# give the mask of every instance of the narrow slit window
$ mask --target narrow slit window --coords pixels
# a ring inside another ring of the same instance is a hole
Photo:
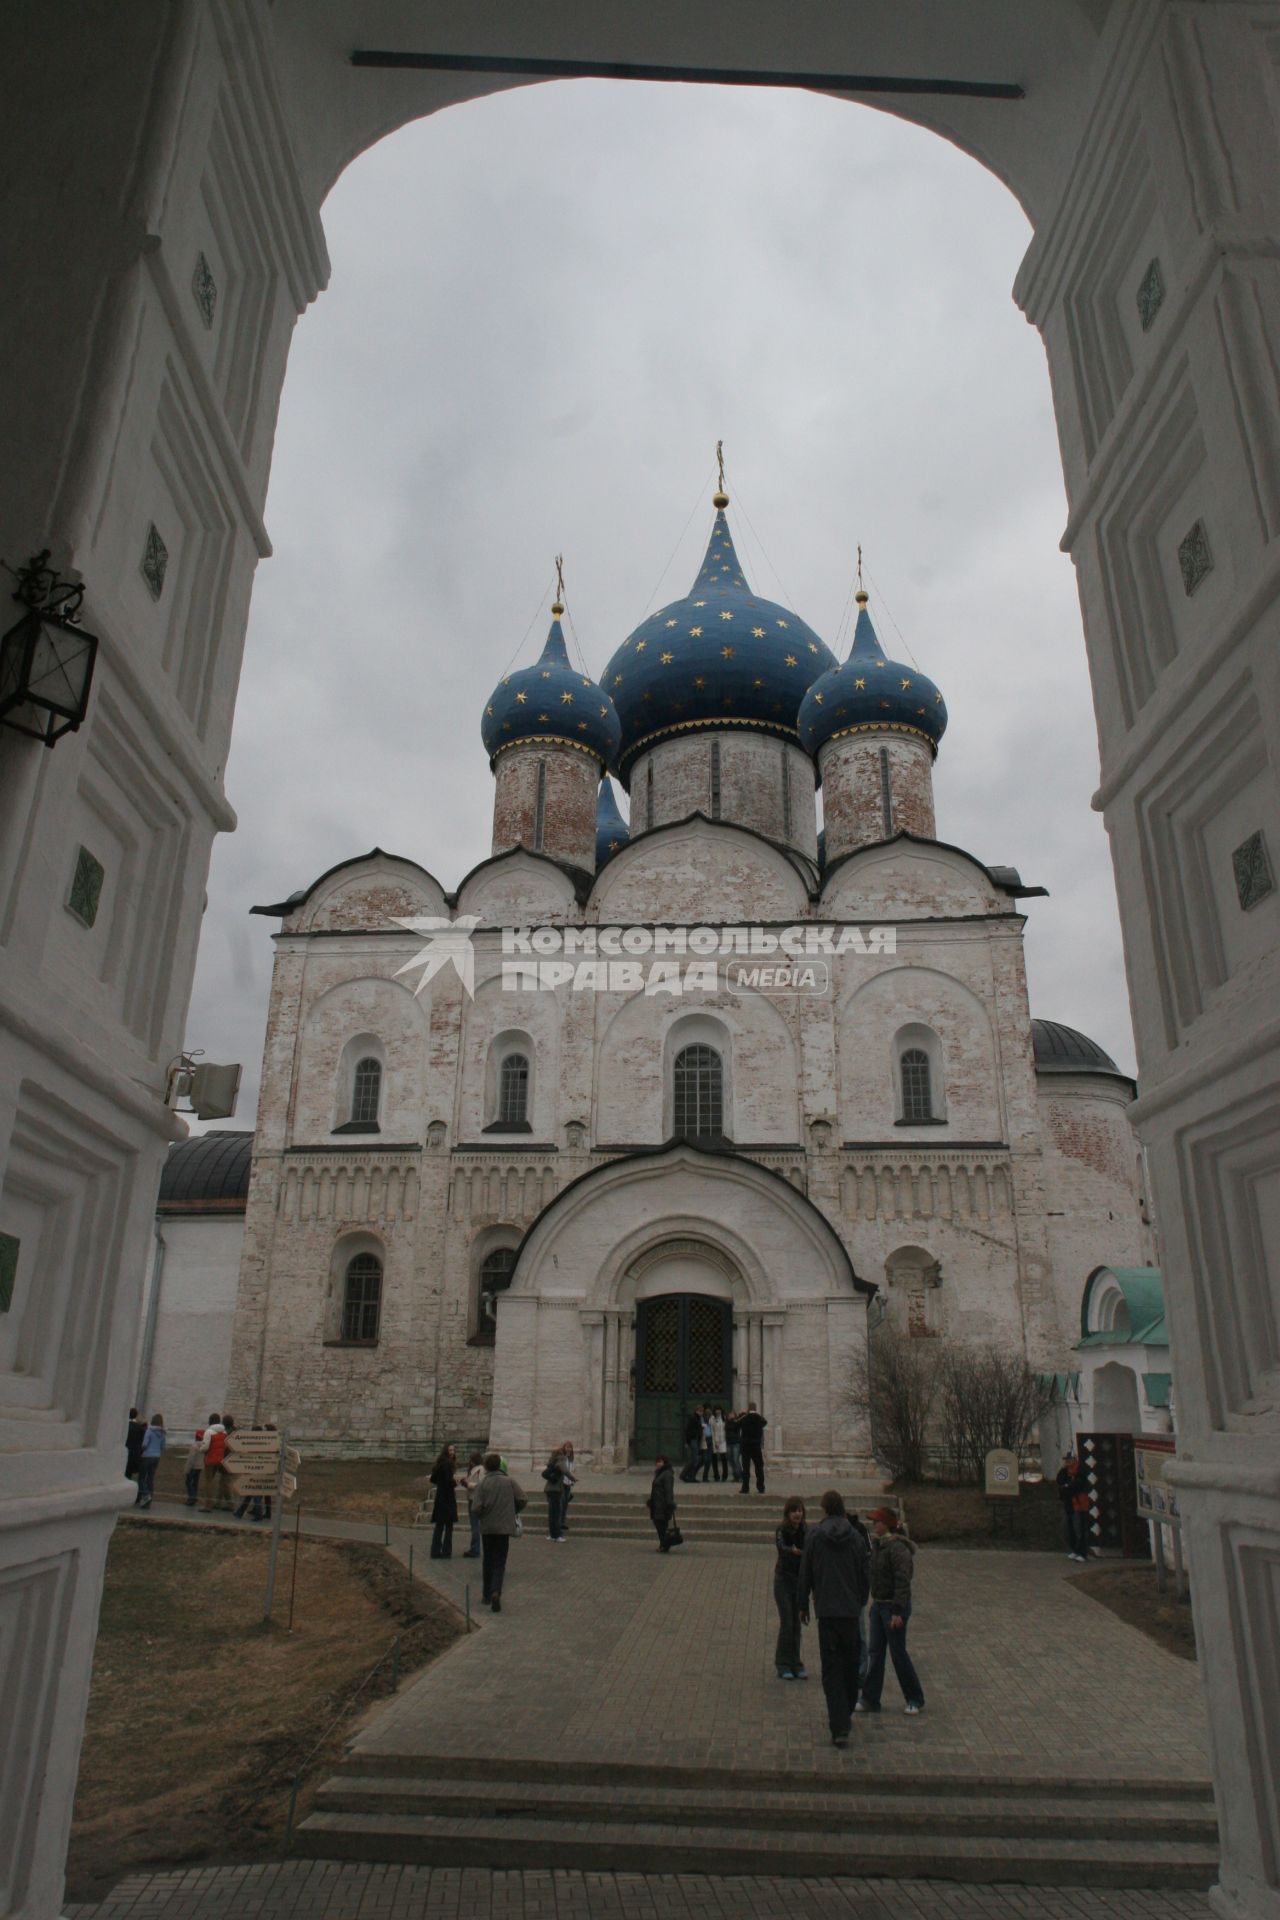
[[[674,1062],[673,1109],[674,1133],[679,1136],[722,1136],[724,1132],[723,1117],[723,1069],[720,1054],[709,1045],[695,1044],[681,1050]]]
[[[654,826],[654,784],[652,759],[647,764],[646,783],[646,798],[645,819],[646,827],[650,829]]]
[[[930,1066],[927,1054],[920,1048],[909,1048],[902,1053],[900,1064],[903,1120],[909,1124],[920,1124],[933,1120],[933,1111]]]
[[[497,1120],[502,1124],[513,1125],[525,1123],[528,1118],[528,1102],[530,1069],[528,1057],[520,1052],[506,1056],[502,1061],[499,1076]]]
[[[783,744],[780,749],[782,823],[783,839],[790,842],[792,834],[792,817],[788,754],[787,747]]]
[[[883,835],[885,839],[891,838],[893,833],[892,816],[892,797],[888,749],[881,747],[879,754],[880,769]]]
[[[379,1334],[382,1276],[382,1262],[374,1255],[366,1253],[355,1256],[348,1264],[345,1279],[341,1336],[344,1341],[363,1344],[376,1343]]]
[[[546,763],[544,759],[539,759],[537,767],[536,796],[533,845],[535,851],[542,851],[544,846],[546,801]]]
[[[719,819],[721,815],[721,746],[719,740],[712,740],[710,747],[710,814],[712,819]]]
[[[359,1060],[355,1069],[350,1121],[363,1125],[376,1125],[379,1117],[380,1095],[382,1072],[381,1063],[375,1058],[370,1057]]]

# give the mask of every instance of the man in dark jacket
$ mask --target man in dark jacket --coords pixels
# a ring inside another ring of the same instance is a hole
[[[1088,1484],[1077,1455],[1073,1452],[1068,1452],[1056,1477],[1056,1486],[1063,1509],[1068,1559],[1085,1562],[1089,1556],[1088,1532],[1090,1518]]]
[[[702,1409],[695,1406],[690,1412],[686,1420],[684,1432],[684,1443],[686,1450],[686,1463],[680,1475],[682,1481],[691,1482],[695,1479],[700,1459],[702,1444]]]
[[[811,1597],[817,1616],[822,1681],[833,1744],[841,1749],[848,1744],[855,1699],[857,1695],[860,1654],[859,1617],[869,1595],[868,1550],[862,1534],[849,1523],[841,1495],[832,1489],[822,1495],[823,1520],[807,1535],[800,1571],[801,1622],[808,1623]]]
[[[891,1657],[909,1715],[919,1714],[925,1705],[923,1691],[906,1646],[907,1625],[911,1612],[911,1592],[915,1546],[902,1532],[899,1516],[885,1507],[870,1513],[873,1537],[870,1567],[870,1593],[869,1662],[857,1712],[880,1712],[887,1650]]]
[[[481,1527],[483,1598],[495,1613],[500,1612],[505,1571],[511,1538],[516,1535],[519,1512],[527,1505],[524,1491],[508,1473],[499,1454],[492,1452],[484,1457],[485,1476],[476,1492],[473,1508]]]
[[[740,1444],[742,1467],[741,1493],[748,1494],[751,1470],[753,1463],[755,1468],[757,1491],[763,1493],[765,1489],[762,1450],[763,1432],[768,1423],[759,1413],[755,1402],[750,1402],[746,1413],[740,1418]]]

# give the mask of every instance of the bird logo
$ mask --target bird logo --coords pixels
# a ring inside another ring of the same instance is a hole
[[[394,924],[425,939],[424,947],[395,972],[397,977],[421,968],[421,977],[414,989],[415,996],[421,994],[436,976],[450,965],[454,967],[469,998],[474,998],[474,951],[471,935],[481,916],[466,913],[451,920],[432,916],[394,917]]]

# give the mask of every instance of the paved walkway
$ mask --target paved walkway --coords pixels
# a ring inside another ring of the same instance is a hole
[[[571,1538],[560,1547],[534,1534],[513,1543],[502,1615],[479,1614],[480,1631],[458,1644],[381,1712],[354,1744],[361,1754],[497,1757],[826,1772],[884,1768],[921,1775],[1208,1780],[1206,1737],[1198,1667],[1177,1659],[1073,1588],[1065,1556],[920,1548],[910,1642],[929,1704],[919,1719],[906,1718],[890,1671],[880,1716],[858,1716],[848,1752],[831,1749],[817,1678],[816,1630],[805,1634],[805,1652],[816,1677],[806,1685],[779,1683],[773,1669],[772,1551],[698,1544],[695,1521],[687,1515],[687,1546],[664,1557],[647,1544]],[[456,1558],[421,1568],[451,1598],[479,1607],[479,1563]]]
[[[339,1865],[321,1861],[292,1861],[261,1866],[199,1870],[130,1877],[97,1906],[67,1906],[68,1920],[1211,1920],[1206,1895],[1181,1892],[1063,1890],[918,1881],[593,1874],[531,1870],[523,1873],[402,1866]]]

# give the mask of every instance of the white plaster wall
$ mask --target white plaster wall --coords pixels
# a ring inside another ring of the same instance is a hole
[[[213,1410],[224,1411],[244,1229],[243,1215],[160,1216],[158,1227],[164,1250],[149,1374],[141,1411],[148,1419],[153,1412],[162,1412],[171,1442],[189,1438]],[[153,1258],[144,1310],[144,1325],[156,1284],[156,1263]]]

